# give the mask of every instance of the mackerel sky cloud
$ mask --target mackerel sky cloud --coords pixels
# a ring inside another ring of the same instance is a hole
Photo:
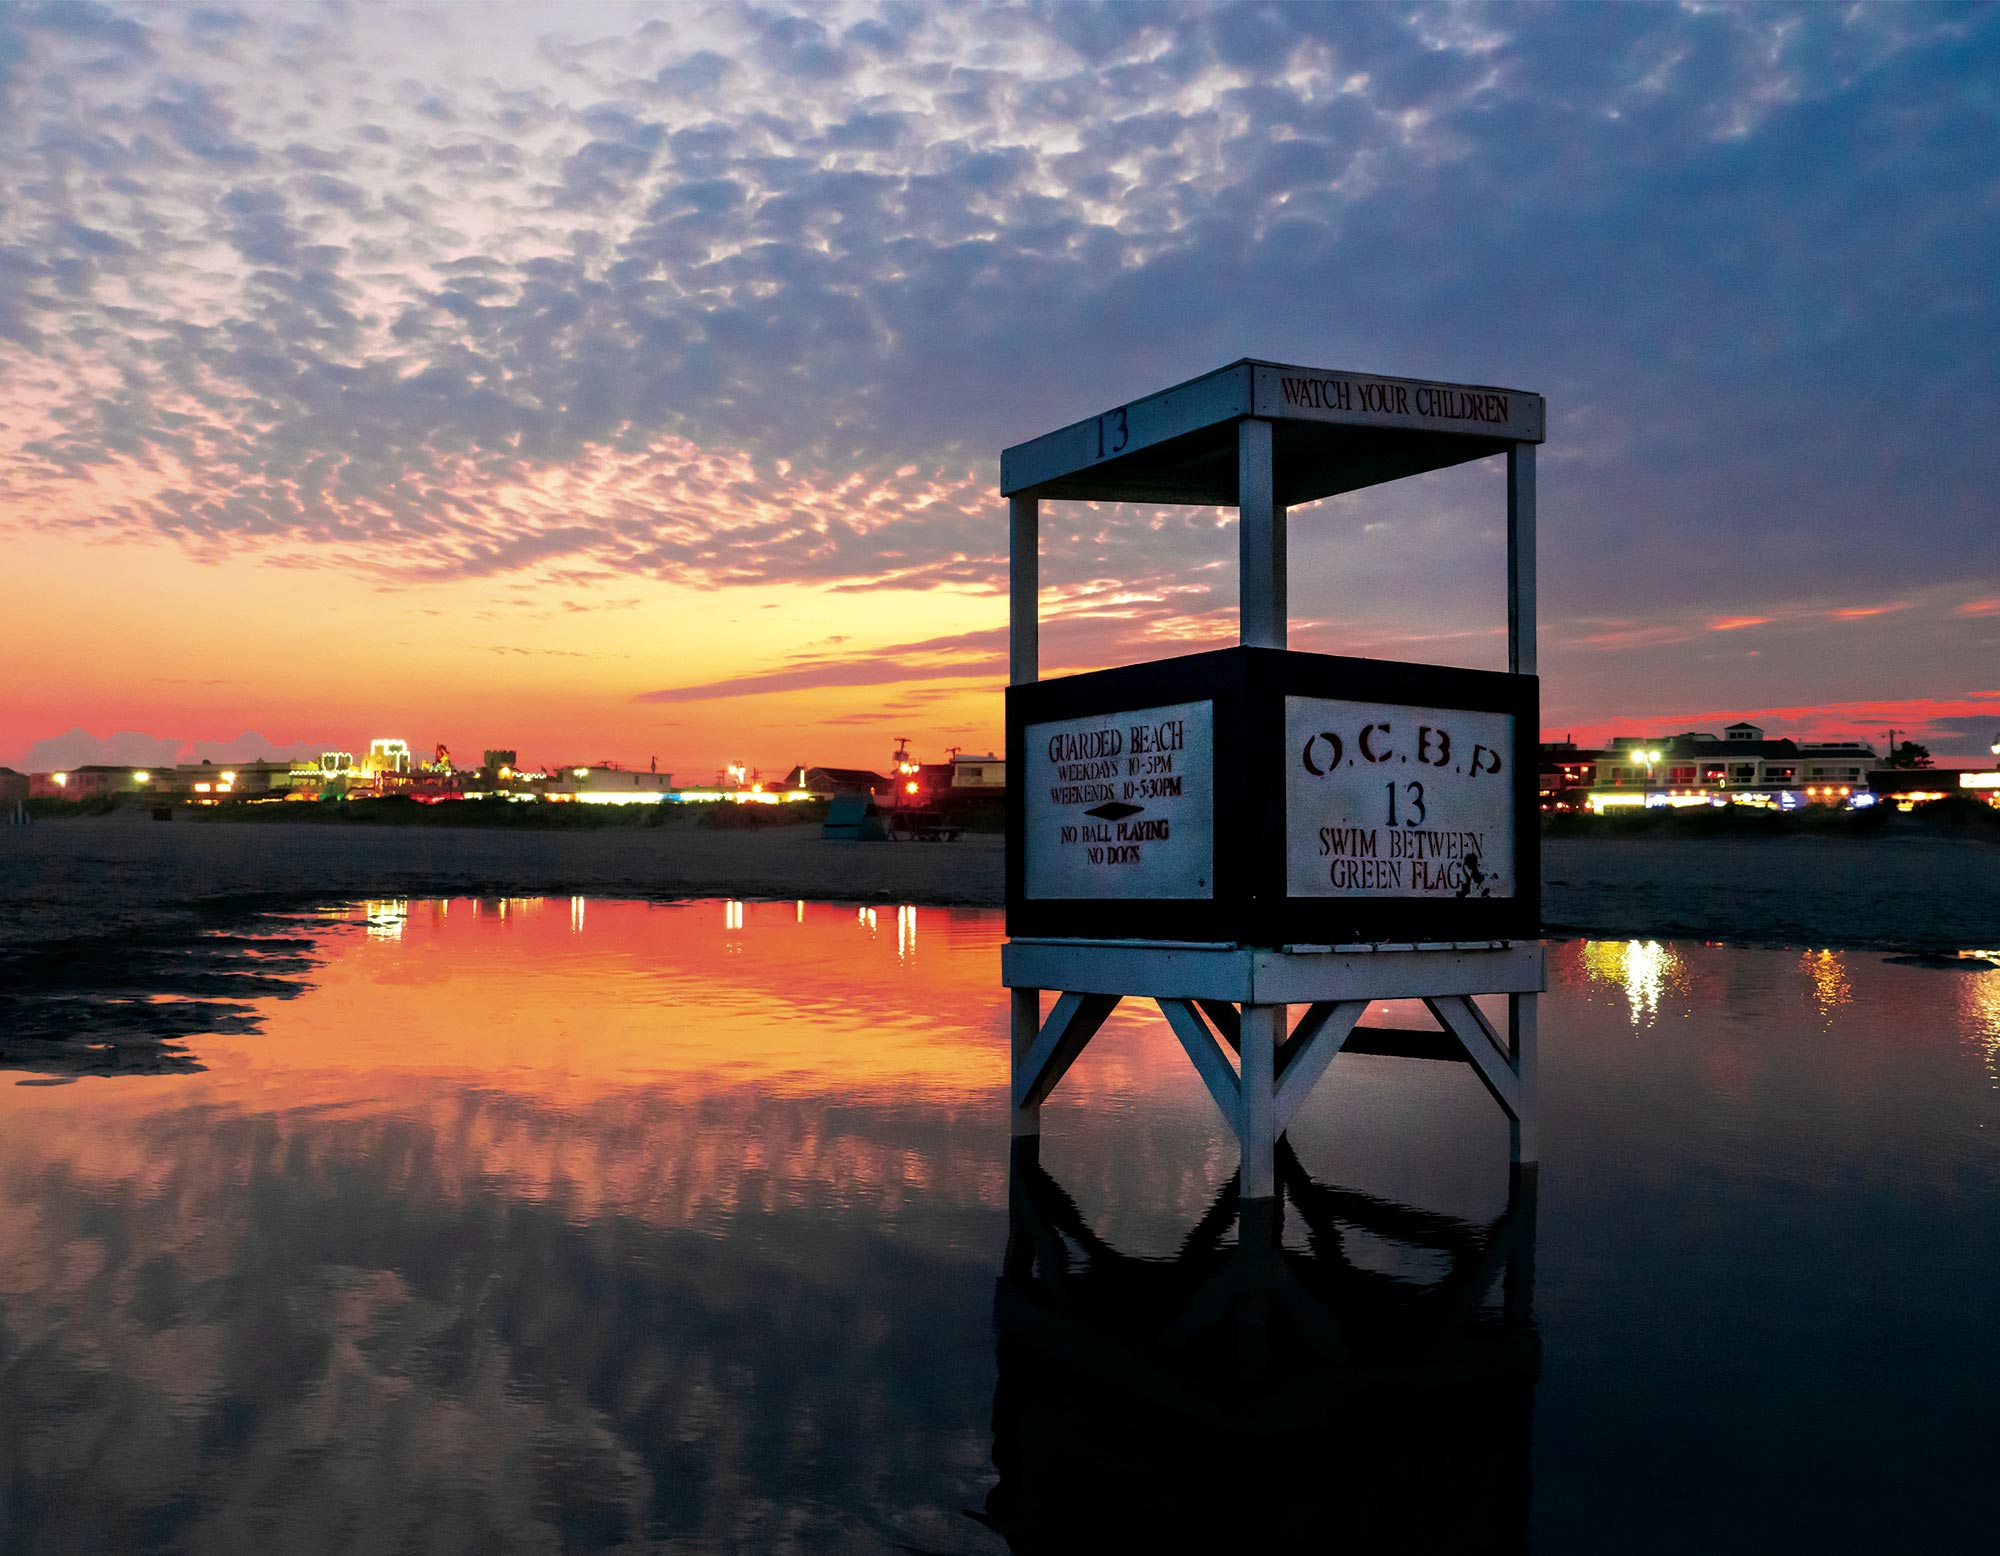
[[[803,740],[770,759],[872,760],[880,737],[854,715],[892,695],[939,741],[996,739],[1005,526],[994,491],[999,447],[1244,355],[1540,390],[1551,408],[1542,472],[1545,709],[1554,732],[1653,728],[1765,709],[1789,729],[1871,735],[1878,706],[1952,743],[2000,678],[1999,418],[2000,10],[1970,7],[811,6],[111,6],[72,0],[0,10],[0,528],[43,622],[95,621],[185,598],[189,656],[230,666],[218,687],[150,707],[105,664],[44,666],[75,714],[38,702],[0,711],[0,762],[74,723],[219,740],[247,727],[365,739],[378,715],[475,745],[506,707],[542,740],[682,741],[693,764],[732,758],[721,717]],[[1293,607],[1299,646],[1493,665],[1502,654],[1498,474],[1477,466],[1296,513]],[[1069,668],[1208,646],[1233,627],[1233,520],[1216,512],[1056,506],[1045,526],[1054,642]],[[297,644],[224,635],[205,576],[281,580],[289,623],[348,643],[383,696],[339,704],[273,669]],[[181,641],[165,614],[142,641]]]

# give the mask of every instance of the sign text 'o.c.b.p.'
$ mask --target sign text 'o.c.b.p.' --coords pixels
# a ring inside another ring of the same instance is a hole
[[[1024,894],[1031,899],[1205,899],[1214,894],[1213,704],[1204,700],[1031,724],[1023,732]]]
[[[1285,887],[1290,898],[1341,897],[1488,899],[1515,895],[1515,722],[1510,714],[1288,695],[1285,699]]]

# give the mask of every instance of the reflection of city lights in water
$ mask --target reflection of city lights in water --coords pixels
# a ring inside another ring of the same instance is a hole
[[[914,961],[916,952],[917,911],[914,906],[906,905],[898,908],[897,912],[898,962]]]
[[[1843,955],[1829,950],[1802,953],[1800,965],[1812,987],[1813,996],[1822,1013],[1830,1017],[1837,1008],[1851,1002],[1852,990]]]
[[[1962,979],[1961,996],[1967,1034],[1972,1042],[1981,1049],[1990,1089],[2000,1090],[2000,970],[1956,975]],[[2000,952],[1982,951],[1972,954],[2000,962]]]
[[[573,896],[570,900],[572,933],[581,934],[585,926],[585,909],[586,899],[581,896]]]
[[[872,935],[877,927],[877,916],[875,908],[857,908],[857,921],[860,927],[866,928]]]
[[[725,903],[725,930],[741,930],[744,926],[744,903],[739,900],[730,900]]]
[[[1595,981],[1615,984],[1623,988],[1630,1003],[1633,1025],[1656,1019],[1662,995],[1685,979],[1685,970],[1680,958],[1661,942],[1632,940],[1624,942],[1586,941],[1583,948],[1583,963],[1588,976]]]
[[[795,922],[799,924],[803,924],[805,915],[804,911],[805,905],[803,899],[795,901]]]
[[[409,899],[367,900],[362,905],[367,934],[371,938],[393,940],[400,940],[409,914]]]

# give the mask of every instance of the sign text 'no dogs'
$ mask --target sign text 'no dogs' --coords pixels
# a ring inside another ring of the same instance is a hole
[[[1210,897],[1213,884],[1212,706],[1204,700],[1029,725],[1025,730],[1026,895],[1037,898],[1180,899]]]

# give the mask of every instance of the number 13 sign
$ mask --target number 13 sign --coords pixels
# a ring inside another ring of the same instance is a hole
[[[1288,894],[1293,897],[1506,898],[1515,894],[1514,774],[1515,728],[1510,714],[1308,697],[1286,697],[1286,865]]]

